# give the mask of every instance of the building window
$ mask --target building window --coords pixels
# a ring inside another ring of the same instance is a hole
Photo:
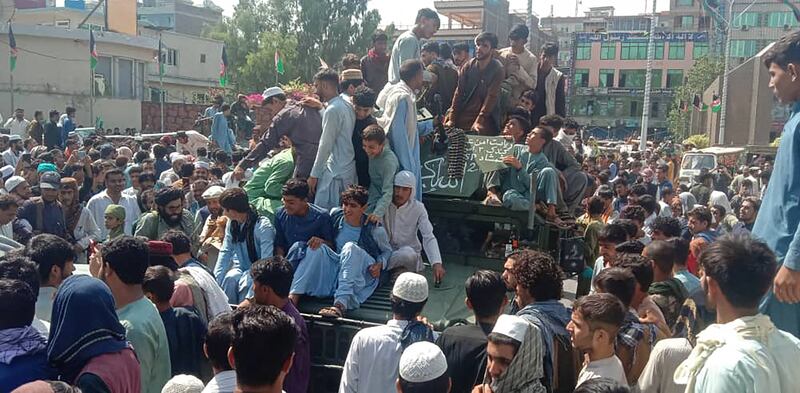
[[[798,25],[795,17],[792,12],[771,12],[768,16],[768,21],[767,23],[768,27],[782,27],[786,26],[793,27]]]
[[[685,57],[685,42],[669,42],[669,49],[668,60],[683,60]]]
[[[756,40],[732,40],[730,52],[732,57],[747,58],[751,57],[756,54],[757,50],[757,44]]]
[[[745,12],[738,17],[734,17],[733,23],[733,27],[740,28],[744,26],[751,27],[756,27],[760,26],[760,14],[755,12]],[[794,17],[791,18],[794,19]]]
[[[707,29],[711,27],[711,20],[709,16],[700,16],[698,22],[698,29],[701,30]]]
[[[208,104],[210,101],[209,94],[205,92],[193,92],[192,95],[192,103],[195,104]]]
[[[578,43],[576,47],[576,60],[590,60],[591,58],[591,43]]]
[[[660,89],[662,86],[663,73],[661,69],[654,69],[650,71],[652,72],[651,79],[651,89]]]
[[[643,88],[645,84],[645,80],[646,70],[620,70],[619,83],[619,87],[624,88]]]
[[[95,96],[111,97],[113,94],[112,84],[113,86],[112,71],[112,57],[101,57],[98,58],[98,62],[94,72]]]
[[[616,42],[603,42],[601,48],[601,60],[616,60]]]
[[[654,56],[654,60],[663,60],[664,56],[665,45],[664,42],[657,42],[655,43],[654,52],[655,50]]]
[[[587,69],[576,69],[575,72],[575,86],[578,87],[588,87],[589,81],[589,70]]]
[[[683,70],[677,69],[671,69],[667,70],[667,74],[666,87],[669,88],[675,88],[683,84]]]
[[[694,0],[677,0],[676,2],[677,6],[693,6],[694,4]]]
[[[659,114],[659,103],[654,101],[654,102],[651,103],[650,115],[652,118],[656,118],[660,117]]]
[[[693,27],[694,23],[694,17],[692,16],[680,16],[679,19],[679,27],[685,28],[689,28]]]
[[[621,60],[647,60],[647,42],[623,42],[621,45]]]
[[[599,87],[614,87],[614,83],[615,69],[601,69],[599,72]]]
[[[134,81],[134,74],[133,61],[128,59],[117,59],[117,93],[115,97],[127,99],[135,98]]]
[[[178,57],[176,49],[167,49],[166,54],[166,59],[165,64],[173,66],[177,65],[177,57]]]
[[[629,116],[632,117],[637,117],[642,116],[642,108],[643,110],[642,104],[640,101],[632,100],[631,102],[630,100],[629,111]]]
[[[202,64],[206,63],[206,54],[201,54],[200,57],[200,63]]]
[[[163,97],[165,102],[166,102],[166,97],[167,91],[165,90],[161,90],[157,88],[150,88],[150,101],[153,102],[157,102],[157,103],[161,102],[161,98]]]
[[[708,54],[709,50],[708,43],[702,42],[694,42],[693,45],[693,53],[692,57],[696,60],[706,56]]]

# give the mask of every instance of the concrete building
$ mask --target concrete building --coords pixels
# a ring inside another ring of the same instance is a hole
[[[752,1],[734,3],[733,11],[735,16],[741,14],[738,18],[734,18],[733,29],[731,35],[731,61],[733,65],[742,64],[772,42],[797,28],[798,24],[791,10],[782,3],[769,0],[755,0],[755,4],[749,5]]]
[[[158,42],[148,37],[126,35],[110,32],[95,32],[99,60],[93,75],[90,70],[88,44],[90,31],[83,29],[66,29],[62,27],[18,24],[14,23],[13,27],[18,49],[17,65],[14,74],[14,105],[11,104],[10,76],[8,67],[0,67],[0,109],[6,119],[13,111],[14,107],[24,108],[30,117],[36,109],[46,113],[53,108],[62,112],[66,106],[74,106],[77,110],[78,123],[85,126],[93,125],[91,90],[93,84],[95,92],[93,116],[102,116],[105,126],[141,128],[141,101],[144,97],[146,84],[145,73],[146,64],[152,61]],[[8,52],[4,51],[3,61],[8,61]],[[2,34],[7,34],[7,26],[3,26]]]
[[[163,89],[165,96],[165,102],[200,104],[209,103],[213,90],[219,87],[219,76],[220,64],[223,42],[169,31],[161,32],[164,62]],[[151,61],[147,67],[147,82],[148,90],[144,100],[159,102],[159,92],[161,87],[158,67],[157,63]],[[140,31],[143,36],[147,36],[157,41],[160,32],[142,27]]]
[[[500,47],[504,46],[508,43],[507,38],[509,29],[513,25],[512,18],[509,12],[509,4],[507,0],[436,0],[434,4],[435,10],[445,17],[439,30],[435,36],[436,40],[452,42],[472,42],[477,35],[483,31],[492,32],[498,36]]]
[[[606,33],[574,33],[575,41],[573,50],[572,77],[568,89],[570,115],[590,130],[610,132],[617,137],[639,129],[643,109],[648,43],[649,37],[643,32],[610,32]],[[708,33],[687,33],[657,32],[655,36],[655,57],[653,68],[650,115],[651,136],[667,128],[666,119],[672,99],[672,90],[681,85],[694,60],[706,55],[708,51]]]
[[[203,7],[196,6],[189,0],[146,0],[138,6],[137,15],[139,23],[147,26],[170,30],[178,33],[196,36],[202,36],[204,32],[212,28],[222,20],[222,9],[207,0]]]

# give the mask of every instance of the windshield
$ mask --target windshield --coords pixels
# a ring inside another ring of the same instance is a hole
[[[699,170],[704,168],[710,170],[715,168],[714,155],[688,154],[683,157],[681,165],[681,169]]]

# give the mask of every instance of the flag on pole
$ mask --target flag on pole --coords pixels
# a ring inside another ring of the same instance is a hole
[[[797,21],[800,21],[800,9],[794,4],[789,0],[778,0],[778,2],[782,3],[787,6],[791,9]]]
[[[225,87],[227,83],[227,72],[228,60],[226,51],[225,46],[223,46],[221,58],[219,82],[221,87]]]
[[[158,65],[159,69],[159,76],[163,76],[164,74],[164,62],[163,45],[161,36],[159,36],[158,49],[158,53],[156,59],[155,59]]]
[[[15,70],[16,66],[17,56],[18,51],[14,34],[10,22],[8,28],[8,38],[10,50],[9,64],[11,73]]]
[[[714,114],[721,111],[721,101],[719,97],[715,94],[714,93],[713,99],[711,105],[711,110]]]
[[[92,30],[90,30],[90,40],[89,44],[90,60],[90,67],[92,71],[96,68],[98,61],[98,56],[96,48],[96,43],[94,35]]]
[[[274,57],[275,68],[277,73],[282,75],[285,73],[285,69],[284,65],[283,58],[280,53],[279,50],[276,49]]]

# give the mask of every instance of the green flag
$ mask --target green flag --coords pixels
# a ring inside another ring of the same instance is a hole
[[[283,59],[279,51],[279,50],[276,49],[274,57],[275,68],[277,73],[283,75],[285,72],[284,64]]]
[[[16,69],[17,55],[18,51],[14,34],[11,26],[9,22],[8,29],[8,37],[9,45],[10,49],[9,60],[10,71],[12,72]]]
[[[220,64],[219,82],[221,87],[225,87],[227,83],[227,75],[228,59],[225,46],[223,46]]]
[[[98,61],[98,56],[96,48],[96,44],[92,29],[91,31],[90,29],[90,40],[89,44],[90,58],[90,67],[92,71],[96,68]]]

